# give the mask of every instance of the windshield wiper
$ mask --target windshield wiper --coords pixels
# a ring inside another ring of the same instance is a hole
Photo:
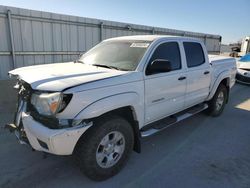
[[[74,63],[83,63],[84,65],[84,62],[78,59],[79,60],[75,60]]]
[[[123,70],[125,69],[121,69],[117,67],[103,64],[91,64],[94,66],[106,68],[119,70]]]

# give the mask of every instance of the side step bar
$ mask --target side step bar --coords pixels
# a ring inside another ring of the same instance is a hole
[[[141,135],[142,137],[146,137],[154,134],[170,126],[179,122],[196,114],[208,108],[208,105],[204,103],[203,103],[187,109],[174,115],[172,115],[163,119],[145,126],[141,130]]]

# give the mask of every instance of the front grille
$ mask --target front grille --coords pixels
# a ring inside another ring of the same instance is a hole
[[[29,84],[21,80],[21,81],[18,82],[19,87],[18,96],[20,99],[28,102],[30,101],[31,93],[32,95],[33,90]]]

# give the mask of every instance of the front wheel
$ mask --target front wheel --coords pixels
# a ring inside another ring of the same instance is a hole
[[[207,112],[208,114],[215,117],[220,115],[223,111],[228,97],[228,92],[226,86],[222,84],[220,84],[216,92],[213,97],[208,103],[209,107],[208,106]]]
[[[107,179],[113,176],[119,172],[125,164],[128,159],[131,152],[133,148],[134,143],[134,139],[133,130],[130,124],[126,120],[121,117],[117,116],[109,116],[107,117],[101,118],[94,122],[95,125],[80,139],[76,147],[76,155],[81,171],[88,177],[93,180],[100,181]]]

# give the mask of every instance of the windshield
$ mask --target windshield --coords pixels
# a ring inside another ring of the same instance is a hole
[[[136,69],[141,59],[144,54],[150,43],[147,41],[106,41],[108,42],[103,42],[98,45],[92,49],[82,56],[81,56],[79,60],[86,64],[90,64],[96,66],[101,66],[107,68],[114,68],[119,70],[132,71]]]
[[[242,57],[241,58],[239,61],[244,62],[249,62],[250,64],[250,53]]]

